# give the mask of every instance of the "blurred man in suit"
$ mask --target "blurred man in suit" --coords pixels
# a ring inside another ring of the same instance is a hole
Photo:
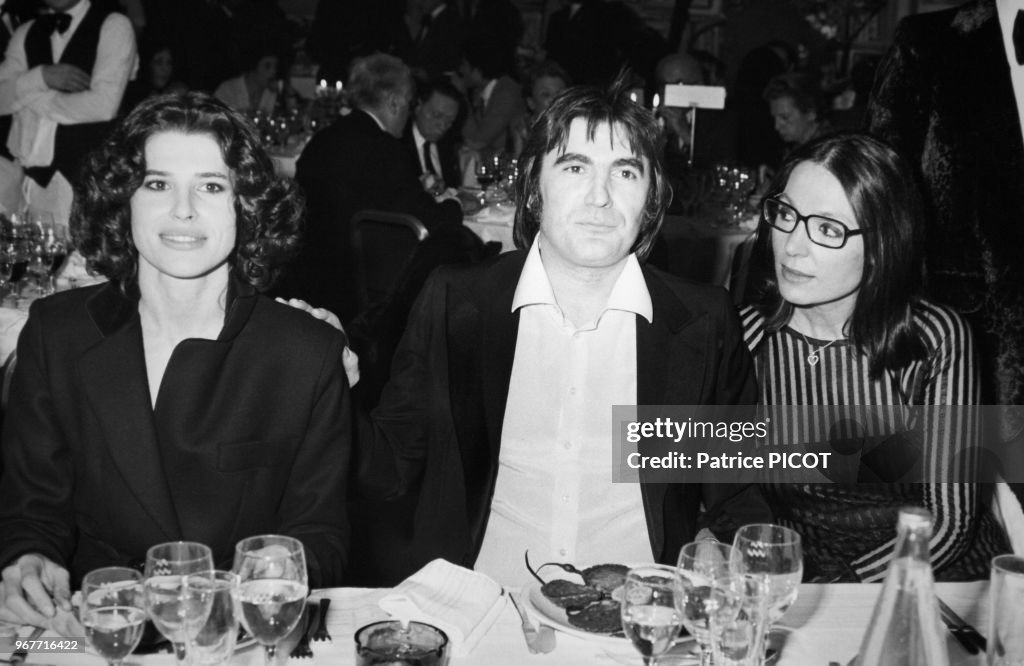
[[[459,66],[464,38],[463,23],[456,5],[445,0],[409,0],[409,10],[406,17],[413,42],[410,64],[428,77],[435,77],[454,72]]]
[[[691,121],[696,113],[693,165],[704,168],[736,159],[736,120],[732,111],[713,109],[701,109],[697,111],[676,107],[668,107],[662,104],[656,112],[663,119],[666,138],[666,157],[670,173],[675,175],[690,162]],[[657,91],[664,103],[666,85],[705,85],[704,70],[697,58],[685,53],[675,53],[660,59],[655,71],[655,79],[658,87]]]
[[[379,54],[356,60],[352,67],[347,89],[355,106],[354,110],[314,136],[303,151],[297,163],[296,177],[307,197],[307,235],[305,252],[294,264],[293,273],[281,288],[280,293],[291,296],[298,295],[314,305],[330,309],[347,322],[356,312],[357,306],[353,281],[350,233],[350,221],[355,212],[366,208],[412,214],[432,231],[440,227],[461,225],[462,208],[456,200],[437,201],[421,187],[419,170],[401,141],[414,95],[413,79],[409,67],[393,56]]]
[[[425,189],[435,194],[443,191],[447,187],[459,187],[462,183],[455,137],[449,131],[459,116],[461,94],[446,78],[432,79],[418,87],[414,112],[402,140],[415,159]]]
[[[27,204],[34,210],[51,213],[58,224],[68,224],[73,197],[72,186],[83,157],[102,143],[118,110],[129,79],[137,68],[136,45],[133,27],[126,15],[106,10],[103,3],[86,0],[44,0],[50,12],[18,27],[11,38],[0,71],[0,145],[0,154],[24,168],[26,178],[24,192]]]

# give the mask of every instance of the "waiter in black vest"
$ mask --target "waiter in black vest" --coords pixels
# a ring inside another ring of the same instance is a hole
[[[127,83],[137,67],[136,45],[132,25],[126,16],[103,9],[100,0],[43,0],[50,12],[20,26],[11,37],[0,71],[0,154],[23,168],[25,176],[22,190],[26,205],[33,210],[52,213],[57,224],[66,224],[70,216],[73,183],[83,156],[102,142],[118,109]]]

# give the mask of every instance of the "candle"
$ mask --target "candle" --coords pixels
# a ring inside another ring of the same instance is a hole
[[[653,97],[653,99],[652,108],[657,109],[660,105],[660,98],[659,96],[656,92]]]
[[[339,93],[342,91],[343,85],[341,81],[336,81],[335,88],[336,88],[336,92]]]
[[[630,98],[632,102],[636,103],[638,100],[637,95],[634,91],[630,93]]]

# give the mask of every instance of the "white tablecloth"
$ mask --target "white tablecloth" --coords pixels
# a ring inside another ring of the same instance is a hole
[[[0,307],[0,365],[6,362],[9,357],[16,349],[18,338],[27,318],[27,311],[23,310],[4,307]]]
[[[854,584],[811,585],[801,585],[798,601],[781,621],[785,641],[778,664],[782,666],[826,666],[831,660],[845,665],[856,655],[881,585]],[[587,666],[622,663],[639,664],[639,660],[623,640],[622,649],[614,648],[609,652],[603,644],[559,633],[556,650],[548,655],[531,655],[527,650],[514,608],[508,603],[502,615],[471,656],[451,661],[454,666],[516,666],[534,664],[566,666]],[[331,642],[313,643],[314,658],[310,660],[291,660],[292,664],[354,665],[353,634],[357,628],[382,617],[375,602],[390,590],[340,589],[315,591],[312,597],[329,596],[332,600],[327,627],[333,638]],[[966,620],[985,633],[987,616],[987,582],[975,583],[944,583],[938,585],[938,594]],[[25,666],[36,664],[102,666],[103,660],[88,654],[30,654]],[[947,634],[951,665],[979,666],[984,663],[983,655],[971,657]],[[262,652],[252,647],[236,654],[230,664],[238,666],[262,666]],[[147,666],[173,666],[173,655],[163,654],[130,659],[131,663]]]
[[[507,204],[496,205],[492,204],[471,215],[465,216],[463,224],[471,230],[485,242],[497,241],[501,244],[503,253],[515,249],[513,238],[513,222],[515,209],[513,205]]]

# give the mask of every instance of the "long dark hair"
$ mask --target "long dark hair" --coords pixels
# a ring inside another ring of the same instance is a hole
[[[555,150],[563,149],[567,142],[572,121],[580,117],[586,121],[587,136],[592,140],[599,125],[606,124],[620,134],[635,155],[646,158],[651,172],[650,184],[637,238],[631,250],[642,260],[646,257],[654,243],[671,196],[671,188],[665,177],[662,162],[662,140],[660,130],[654,115],[629,97],[628,78],[624,72],[608,88],[590,87],[570,87],[559,94],[532,125],[519,161],[520,174],[516,184],[516,211],[514,227],[514,240],[517,248],[529,248],[540,226],[543,203],[540,196],[539,183],[544,156]]]
[[[808,143],[796,149],[787,159],[770,184],[768,197],[783,193],[794,167],[807,161],[827,169],[843,187],[859,226],[870,231],[862,236],[864,245],[864,268],[851,319],[845,325],[847,335],[858,350],[868,355],[870,376],[875,380],[886,370],[898,370],[927,355],[924,342],[913,320],[913,310],[921,295],[921,268],[918,256],[923,230],[923,206],[918,187],[909,166],[889,145],[869,135],[857,133],[837,133]],[[781,297],[774,271],[774,258],[771,237],[772,228],[762,221],[755,244],[754,255],[764,282],[757,299],[757,306],[766,319],[766,330],[775,331],[789,323],[795,307]]]
[[[154,97],[142,102],[119,124],[102,146],[91,154],[85,162],[75,196],[71,225],[77,247],[86,259],[90,268],[124,288],[136,284],[139,255],[131,236],[130,199],[143,183],[145,172],[145,146],[147,139],[157,133],[172,132],[207,135],[216,141],[233,176],[237,232],[235,248],[228,261],[243,280],[262,290],[270,287],[281,270],[298,252],[304,206],[302,198],[291,181],[276,177],[272,163],[251,125],[242,115],[208,94],[192,92]]]

